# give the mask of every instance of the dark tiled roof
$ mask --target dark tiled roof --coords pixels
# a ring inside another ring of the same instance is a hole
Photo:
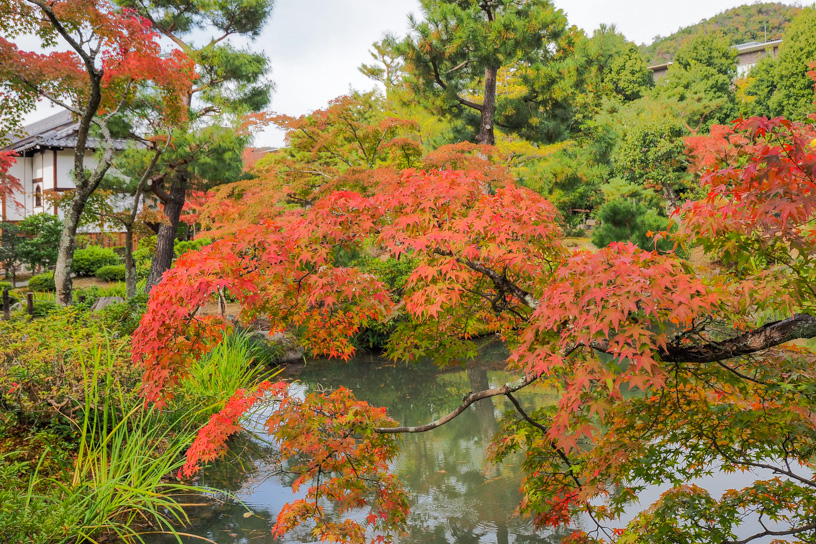
[[[24,154],[30,150],[42,148],[71,148],[76,147],[78,123],[71,112],[65,110],[40,121],[28,125],[23,128],[23,134],[14,135],[10,138],[11,142],[5,148]],[[87,144],[88,149],[95,149],[101,145],[100,139],[89,138]],[[114,140],[114,149],[121,150],[127,146],[127,140]]]

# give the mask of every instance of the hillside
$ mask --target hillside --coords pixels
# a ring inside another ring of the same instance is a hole
[[[693,36],[699,33],[721,32],[727,36],[732,45],[753,41],[765,42],[767,25],[767,41],[781,38],[785,27],[802,8],[776,3],[760,3],[740,6],[727,10],[701,22],[681,29],[667,37],[656,37],[652,44],[641,48],[649,64],[656,64],[671,61],[678,49]]]

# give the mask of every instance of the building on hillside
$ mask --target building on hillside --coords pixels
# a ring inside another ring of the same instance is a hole
[[[740,78],[745,76],[757,63],[762,58],[770,54],[775,58],[778,53],[779,47],[783,40],[782,39],[762,43],[758,42],[750,42],[733,46],[737,52],[736,60],[737,66],[737,77]],[[650,66],[648,67],[653,73],[655,81],[660,80],[668,74],[668,68],[674,63],[669,62]]]
[[[251,171],[259,160],[269,154],[278,152],[280,148],[272,147],[247,147],[243,153],[243,168],[245,172]]]
[[[44,196],[49,192],[59,193],[75,188],[73,173],[75,149],[77,141],[78,122],[73,114],[67,111],[62,111],[47,118],[24,127],[21,134],[17,134],[6,139],[11,142],[2,149],[14,151],[17,155],[15,164],[8,173],[17,178],[22,186],[23,192],[4,199],[0,208],[0,221],[18,222],[33,214],[44,213],[62,216],[62,212]],[[86,167],[92,169],[98,164],[94,153],[101,143],[90,137],[85,157]],[[129,142],[118,139],[115,143],[116,149],[123,150]]]
[[[745,76],[759,61],[759,60],[769,54],[774,58],[778,55],[779,47],[782,43],[781,39],[763,43],[755,42],[750,42],[734,46],[737,50],[737,77],[740,78]]]

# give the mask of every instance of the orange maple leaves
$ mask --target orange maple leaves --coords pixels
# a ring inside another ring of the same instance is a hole
[[[557,241],[560,232],[554,221],[557,212],[546,200],[528,190],[509,185],[489,194],[479,175],[450,171],[428,173],[407,171],[392,185],[383,185],[377,195],[365,196],[349,191],[333,192],[306,211],[293,212],[244,228],[198,252],[185,254],[152,293],[147,312],[133,338],[133,358],[145,366],[145,393],[150,401],[161,401],[185,370],[186,362],[204,352],[209,342],[219,339],[222,320],[197,316],[196,309],[218,290],[226,289],[241,302],[245,320],[263,314],[277,331],[291,325],[304,328],[303,342],[313,353],[346,358],[355,351],[349,339],[367,324],[391,318],[395,302],[385,286],[373,276],[352,267],[340,266],[337,260],[338,250],[363,250],[372,243],[396,259],[407,253],[418,259],[418,268],[409,280],[405,308],[417,321],[431,321],[446,328],[451,322],[448,318],[466,298],[489,313],[497,306],[522,308],[524,303],[493,291],[494,299],[488,301],[473,293],[474,289],[490,289],[480,268],[491,267],[523,289],[532,289],[551,273],[562,251]]]
[[[9,6],[9,18],[4,27],[12,37],[21,31],[36,32],[48,46],[57,43],[59,36],[52,20],[57,21],[69,33],[84,32],[83,37],[75,40],[74,47],[84,50],[85,58],[76,50],[40,53],[22,50],[13,42],[0,36],[0,57],[4,58],[0,71],[8,86],[19,95],[32,95],[38,99],[44,96],[79,109],[92,92],[89,70],[97,72],[101,79],[102,94],[99,113],[114,111],[133,98],[140,86],[150,85],[153,92],[161,96],[162,114],[177,121],[186,117],[184,97],[189,91],[195,76],[195,63],[182,52],[175,49],[163,53],[158,34],[148,20],[139,16],[133,10],[121,9],[105,0],[58,0],[47,4],[48,13],[18,1]]]
[[[314,536],[321,541],[352,543],[365,542],[367,528],[381,534],[370,538],[371,542],[382,542],[385,535],[392,535],[401,531],[408,512],[408,498],[399,481],[390,473],[389,464],[397,455],[398,451],[395,435],[374,433],[374,427],[392,427],[396,423],[385,415],[385,409],[373,407],[364,402],[356,400],[349,390],[342,388],[329,393],[309,394],[302,400],[286,394],[266,423],[270,434],[276,438],[281,448],[281,455],[285,458],[284,469],[299,476],[292,485],[294,492],[308,484],[305,497],[285,505],[278,515],[273,533],[279,537],[308,520],[316,522]],[[328,517],[323,505],[327,501],[333,503],[341,516],[354,510],[367,507],[369,511],[364,524],[351,519],[334,521]]]
[[[240,420],[258,401],[268,397],[276,398],[283,395],[288,385],[281,382],[273,384],[263,382],[257,386],[254,391],[248,392],[242,389],[236,391],[219,412],[212,415],[209,421],[198,431],[197,436],[187,451],[185,464],[179,472],[180,476],[191,477],[199,471],[202,463],[206,463],[219,457],[225,453],[227,439],[232,435],[243,429]]]

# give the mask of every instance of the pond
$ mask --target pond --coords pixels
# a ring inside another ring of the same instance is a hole
[[[486,463],[486,449],[503,413],[513,408],[507,400],[497,398],[479,401],[451,423],[433,431],[417,435],[402,435],[400,455],[392,467],[411,495],[412,505],[407,535],[400,542],[407,544],[447,544],[560,542],[565,535],[535,532],[529,523],[512,514],[519,501],[520,467],[512,463],[495,466]],[[452,410],[466,393],[502,384],[516,377],[500,370],[505,354],[500,345],[483,351],[478,361],[465,368],[440,369],[424,364],[407,366],[372,356],[361,356],[348,362],[320,361],[290,367],[285,375],[302,391],[343,386],[352,389],[357,397],[374,405],[386,407],[390,415],[403,424],[413,425],[428,422]],[[270,532],[277,514],[283,505],[295,497],[282,476],[274,472],[274,447],[253,440],[244,442],[242,454],[206,467],[202,484],[230,491],[239,500],[188,508],[192,523],[181,531],[223,544],[313,543],[308,529],[280,540],[272,538]],[[533,392],[519,395],[519,400],[531,409],[549,401],[544,393]],[[164,536],[145,541],[156,544],[175,541]],[[182,537],[185,543],[202,542],[191,537]]]
[[[530,524],[513,513],[519,502],[520,466],[512,461],[495,467],[486,462],[486,450],[504,412],[513,408],[503,397],[478,401],[451,423],[427,433],[402,436],[400,455],[392,468],[410,493],[412,502],[407,535],[397,542],[404,544],[492,544],[560,543],[569,532],[534,530]],[[407,366],[372,356],[361,356],[346,363],[339,361],[318,361],[287,368],[286,376],[301,393],[321,388],[334,389],[342,385],[353,390],[358,398],[388,409],[388,413],[403,425],[416,425],[431,421],[451,411],[468,392],[501,385],[518,377],[499,370],[506,355],[501,345],[493,345],[482,351],[479,358],[466,368],[441,369],[425,364]],[[205,468],[202,484],[229,491],[235,498],[188,507],[192,525],[178,530],[222,544],[273,544],[314,542],[308,527],[287,535],[283,540],[273,538],[270,533],[277,514],[285,503],[296,498],[287,484],[289,480],[275,472],[275,447],[255,439],[242,441],[237,455]],[[727,488],[746,483],[745,476],[718,475],[702,483],[715,495]],[[554,400],[541,390],[520,392],[518,398],[525,408],[532,409]],[[165,536],[145,538],[147,544],[168,544],[177,540]],[[644,505],[655,501],[663,490],[653,488],[642,499]],[[201,543],[201,538],[181,537],[184,543]],[[264,418],[261,413],[257,418],[259,427]]]

